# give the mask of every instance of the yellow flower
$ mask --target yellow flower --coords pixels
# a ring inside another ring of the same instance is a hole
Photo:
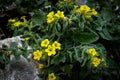
[[[94,16],[97,15],[97,11],[94,10],[96,9],[91,9],[89,6],[85,5],[81,5],[80,8],[77,8],[75,9],[76,13],[80,13],[84,15],[86,19],[90,19],[92,16],[93,14]]]
[[[56,80],[56,75],[55,77],[54,73],[50,73],[48,76],[48,80]]]
[[[81,5],[79,9],[80,9],[80,13],[86,14],[86,13],[90,11],[90,7],[89,7],[86,5]]]
[[[49,12],[50,13],[46,16],[49,17],[54,17],[54,11],[53,11]]]
[[[54,13],[54,11],[49,12],[49,14],[47,16],[47,22],[48,24],[53,22],[54,20],[55,22],[55,16],[58,18],[59,18],[63,19],[64,17],[64,12],[63,11],[59,11],[59,9],[55,15]]]
[[[37,49],[34,53],[33,51],[33,59],[36,60],[40,60],[40,59],[42,56],[42,51],[38,50]]]
[[[44,64],[39,64],[38,68],[41,69],[44,67]]]
[[[17,20],[14,19],[11,19],[11,18],[7,21],[13,23]]]
[[[94,67],[98,67],[100,65],[101,61],[101,59],[96,57],[94,57],[90,60],[92,60],[92,65],[93,63]]]
[[[26,16],[21,16],[20,20],[21,19],[26,20]]]
[[[50,45],[49,45],[47,49],[45,49],[45,52],[47,52],[48,56],[55,55],[56,54],[55,47],[54,47]]]
[[[22,22],[18,21],[13,24],[15,27],[20,27],[18,26],[22,25]]]
[[[47,39],[43,40],[41,43],[41,47],[47,47],[49,45],[50,41]]]
[[[55,20],[54,17],[54,11],[53,11],[49,12],[49,14],[47,16],[47,23],[51,23]]]
[[[57,17],[63,19],[64,17],[64,12],[63,11],[59,11],[59,9],[55,15]]]
[[[94,49],[96,48],[91,48],[87,50],[87,53],[91,55],[92,57],[97,56],[99,56],[98,52]]]
[[[95,11],[95,9],[92,9],[92,15],[97,15],[98,13],[99,12]]]
[[[48,18],[47,17],[47,22],[48,24],[53,22],[55,19],[52,17]]]
[[[61,44],[56,41],[51,45],[54,47],[55,47],[55,49],[61,50]]]
[[[25,37],[24,40],[28,41],[30,38],[31,37]]]

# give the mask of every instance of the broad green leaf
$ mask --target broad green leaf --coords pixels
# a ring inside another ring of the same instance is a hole
[[[107,29],[108,28],[104,28],[103,30],[99,32],[100,36],[104,39],[108,40],[112,40],[112,38],[110,34]]]
[[[99,38],[98,34],[94,31],[90,29],[86,30],[88,31],[80,32],[78,32],[74,34],[73,39],[78,42],[83,43],[92,43],[98,40]]]
[[[32,19],[33,23],[35,26],[40,25],[44,23],[46,19],[46,15],[45,14],[42,10],[40,10],[36,11],[32,16]]]

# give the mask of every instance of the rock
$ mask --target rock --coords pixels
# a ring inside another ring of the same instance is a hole
[[[22,59],[24,58],[20,58],[20,60],[16,60],[14,57],[13,59],[10,63],[6,68],[6,70],[2,71],[1,69],[0,80],[41,80],[38,75],[39,75],[39,74],[38,70],[33,62],[27,62],[24,60]]]
[[[24,39],[20,38],[22,36],[15,36],[17,37],[8,38],[1,40],[0,41],[0,47],[1,49],[3,44],[9,46],[10,43],[13,42],[17,42],[18,44],[18,46],[23,46],[21,44],[21,40],[22,40]]]
[[[39,74],[38,70],[39,71],[36,64],[35,64],[31,57],[29,57],[30,55],[27,57],[31,58],[30,60],[32,61],[29,61],[24,57],[21,55],[19,60],[18,60],[13,56],[15,55],[11,55],[10,60],[11,60],[9,64],[5,67],[5,70],[0,70],[0,80],[43,80],[38,76]],[[4,44],[8,46],[10,46],[8,45],[12,42],[17,42],[18,44],[18,46],[22,47],[21,42],[21,40],[24,40],[19,37],[21,36],[17,36],[15,37],[9,38],[2,40],[0,40],[0,45],[1,49],[3,44]]]

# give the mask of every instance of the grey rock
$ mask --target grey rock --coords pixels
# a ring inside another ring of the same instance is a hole
[[[21,43],[22,40],[25,40],[20,37],[22,36],[15,36],[15,37],[3,39],[4,40],[0,40],[0,47],[1,49],[3,44],[9,46],[10,43],[13,42],[17,42],[18,44],[18,46],[22,46]]]
[[[12,60],[10,63],[10,64],[7,65],[6,70],[2,71],[4,70],[0,70],[0,80],[43,80],[41,79],[40,79],[38,75],[39,75],[39,72],[37,71],[39,71],[35,64],[34,65],[34,61],[32,62],[33,61],[27,62],[29,61],[25,62],[27,61],[22,58],[24,57],[22,57],[18,60],[17,61],[14,57]]]
[[[38,76],[39,74],[38,70],[39,71],[35,62],[34,61],[33,59],[32,61],[31,55],[28,55],[27,59],[29,56],[30,61],[28,61],[25,57],[24,58],[21,54],[20,59],[17,60],[14,56],[15,55],[11,55],[10,58],[11,61],[10,62],[6,67],[5,70],[0,70],[0,80],[43,80]],[[2,40],[0,40],[0,47],[1,49],[3,44],[8,46],[9,48],[9,44],[12,42],[17,42],[19,47],[22,47],[21,42],[21,40],[24,40],[19,37],[21,36],[17,36],[15,37],[9,38]],[[29,46],[28,49],[30,49]]]

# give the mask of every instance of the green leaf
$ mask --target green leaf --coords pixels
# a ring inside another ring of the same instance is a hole
[[[64,67],[63,71],[64,70],[68,75],[70,73],[73,67],[73,65],[67,64],[65,64]]]
[[[79,54],[81,53],[77,52],[81,49],[78,50],[78,49],[74,47],[75,55],[74,56],[77,61],[80,61],[80,55]]]
[[[51,64],[56,64],[56,65],[60,63],[61,62],[63,62],[64,63],[66,59],[65,56],[66,55],[60,54],[57,55],[52,57],[51,60]]]
[[[68,55],[69,53],[70,62],[74,61],[73,60],[73,54],[75,54],[71,51],[67,51]]]
[[[108,28],[104,28],[103,30],[99,32],[99,33],[103,39],[110,40],[112,40],[112,38],[110,34],[107,29]]]
[[[31,15],[32,17],[32,21],[35,26],[40,25],[41,25],[45,22],[46,18],[46,17],[45,13],[41,10],[39,10],[37,11]]]
[[[88,28],[88,30],[83,32],[78,32],[74,34],[73,39],[78,42],[83,43],[92,43],[98,40],[99,38],[98,34],[94,31]]]

